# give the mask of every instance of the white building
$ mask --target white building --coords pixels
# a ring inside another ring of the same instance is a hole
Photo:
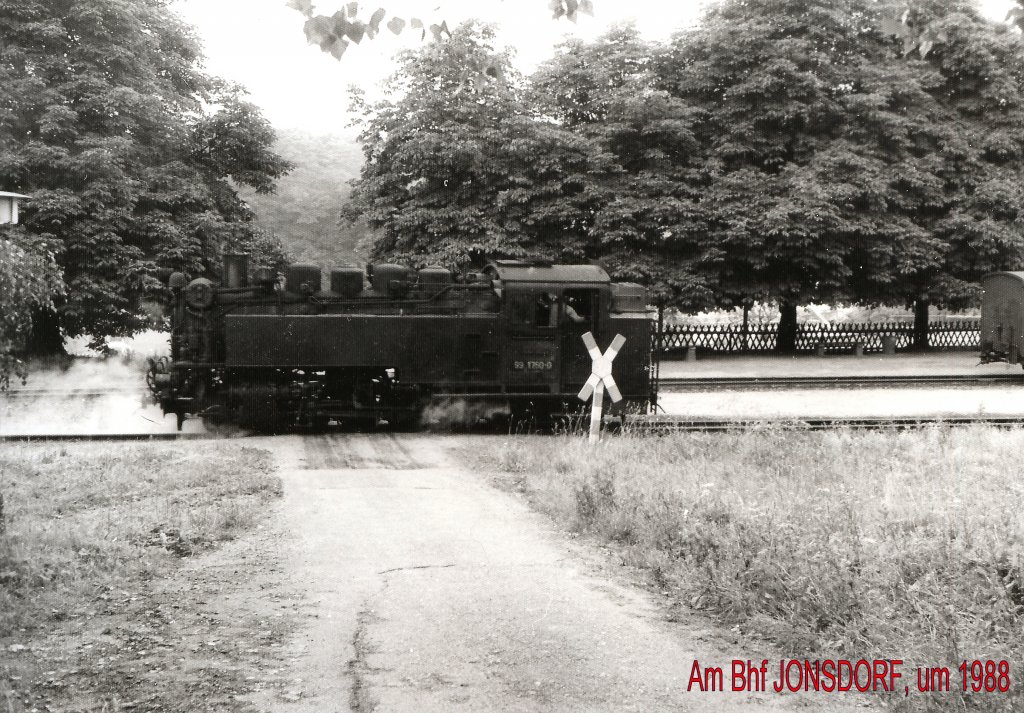
[[[17,224],[19,219],[19,200],[29,198],[29,196],[10,192],[0,191],[0,224]]]

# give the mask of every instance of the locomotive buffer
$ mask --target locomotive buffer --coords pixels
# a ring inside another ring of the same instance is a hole
[[[612,362],[626,340],[621,334],[617,334],[606,351],[602,354],[592,334],[588,331],[582,335],[582,339],[592,359],[592,373],[578,394],[578,398],[584,402],[593,395],[589,434],[588,441],[593,442],[598,441],[602,416],[604,392],[606,386],[613,403],[621,402],[622,396],[612,374]]]

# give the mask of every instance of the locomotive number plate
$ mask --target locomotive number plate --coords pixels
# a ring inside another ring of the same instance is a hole
[[[546,370],[550,370],[554,368],[553,362],[549,360],[515,360],[512,365],[514,370],[525,370],[529,371]]]

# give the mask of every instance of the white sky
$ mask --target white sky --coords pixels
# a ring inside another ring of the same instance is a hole
[[[350,47],[340,62],[306,42],[302,29],[305,17],[284,5],[286,0],[177,0],[174,6],[185,20],[196,27],[205,46],[208,72],[243,85],[250,91],[250,99],[263,109],[264,114],[277,128],[301,128],[317,133],[348,133],[348,85],[356,84],[372,95],[374,87],[395,68],[391,58],[397,50],[420,45],[419,33],[407,29],[397,37],[383,27],[378,37]],[[564,18],[553,21],[545,0],[375,0],[361,2],[359,17],[365,21],[376,7],[385,6],[391,14],[406,18],[419,17],[428,22],[446,20],[451,27],[472,16],[499,25],[499,42],[517,48],[519,69],[528,72],[552,54],[554,46],[568,34],[587,39],[595,38],[617,22],[634,20],[643,35],[651,39],[666,39],[675,30],[693,23],[710,0],[594,0],[595,17],[581,15],[575,26]],[[981,0],[987,15],[1002,20],[1013,5],[1013,0]],[[345,3],[341,0],[321,0],[315,3],[318,14],[332,14]]]

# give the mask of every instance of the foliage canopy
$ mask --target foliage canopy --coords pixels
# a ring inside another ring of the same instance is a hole
[[[261,243],[249,211],[235,193],[235,182],[267,192],[290,166],[269,149],[274,132],[254,107],[244,101],[239,90],[203,74],[200,49],[191,31],[159,0],[0,0],[0,160],[0,185],[32,196],[24,207],[23,222],[28,234],[52,236],[66,290],[56,306],[59,319],[36,319],[37,347],[59,349],[61,334],[102,336],[127,333],[144,325],[138,302],[160,290],[159,271],[177,269],[195,275],[216,269],[221,246],[248,247]]]

